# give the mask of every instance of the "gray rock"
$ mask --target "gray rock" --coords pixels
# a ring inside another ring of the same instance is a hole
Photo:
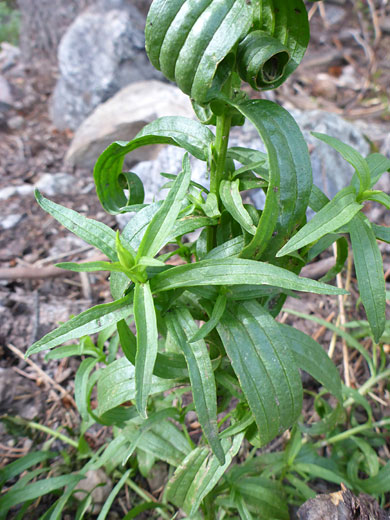
[[[193,110],[187,97],[177,87],[155,80],[134,83],[124,88],[108,101],[100,106],[87,118],[76,132],[66,156],[65,161],[71,166],[87,168],[92,168],[98,157],[108,145],[117,140],[130,140],[148,123],[159,117],[170,115],[193,117]],[[143,160],[156,156],[156,148],[148,146],[134,151],[128,158],[128,166]]]
[[[13,228],[15,227],[23,220],[24,216],[23,214],[11,214],[1,220],[0,225],[4,230],[8,230]]]
[[[31,194],[34,192],[34,188],[32,185],[26,184],[22,184],[24,185],[15,186],[11,186],[4,188],[0,190],[0,200],[7,200],[12,197],[16,195],[22,196],[26,196]]]
[[[101,510],[111,491],[112,487],[112,481],[101,468],[96,470],[90,470],[86,472],[86,478],[82,480],[77,484],[75,489],[78,490],[74,495],[78,500],[83,500],[88,493],[91,493],[93,502],[93,506],[88,509],[90,511],[92,510],[94,514],[98,514]]]
[[[163,77],[150,64],[144,50],[144,37],[143,33],[145,20],[136,8],[124,1],[110,2],[105,1],[90,8],[78,16],[63,37],[59,45],[58,56],[60,77],[55,89],[51,106],[51,114],[54,124],[59,128],[76,129],[81,123],[98,105],[111,97],[124,86],[136,81]],[[119,7],[111,9],[113,5]]]
[[[40,191],[49,196],[64,195],[74,193],[75,189],[75,179],[72,175],[65,173],[44,173],[40,178],[35,185]]]
[[[1,111],[1,106],[11,108],[14,102],[13,97],[11,92],[11,88],[8,82],[5,78],[4,76],[0,75],[0,109]]]
[[[21,116],[17,115],[12,117],[7,120],[7,125],[9,129],[13,130],[17,130],[21,128],[24,124],[24,118]]]
[[[20,49],[7,42],[1,42],[0,53],[0,71],[4,72],[15,66],[20,60],[21,54]]]

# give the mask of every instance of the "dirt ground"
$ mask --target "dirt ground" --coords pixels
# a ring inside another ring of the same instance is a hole
[[[0,377],[5,385],[12,382],[12,388],[0,404],[0,415],[6,412],[34,418],[54,429],[63,423],[72,428],[77,427],[78,417],[70,399],[77,362],[70,360],[44,362],[44,353],[26,361],[22,357],[29,345],[70,316],[98,303],[111,301],[107,279],[104,274],[81,276],[73,273],[52,277],[51,265],[59,260],[76,261],[95,253],[41,210],[31,195],[21,197],[16,194],[6,201],[0,200],[1,219],[18,214],[19,224],[9,229],[0,229]],[[266,94],[286,106],[307,109],[319,108],[339,114],[366,127],[373,147],[390,155],[389,131],[390,127],[390,2],[384,0],[357,2],[339,0],[333,2],[309,3],[312,31],[311,43],[302,65],[280,90]],[[74,177],[73,192],[67,195],[48,197],[55,201],[114,227],[116,220],[102,210],[94,190],[91,171],[79,170],[71,171],[62,163],[73,133],[58,131],[52,124],[47,112],[57,73],[56,69],[43,63],[42,67],[33,69],[19,63],[3,74],[12,85],[18,108],[8,113],[5,121],[0,121],[0,189],[22,185],[31,186],[45,173],[70,172]],[[336,299],[308,295],[290,304],[300,310],[327,319],[336,319],[339,311]],[[20,457],[31,448],[31,439],[16,441],[0,429],[0,466]],[[284,316],[286,320],[314,335],[328,347],[332,336],[318,325]],[[351,298],[346,307],[347,319],[365,318],[361,308],[355,309],[357,297],[354,277],[352,273]],[[382,208],[371,204],[366,209],[378,224],[390,225],[389,217]],[[361,384],[366,375],[362,366],[350,369],[355,385]],[[383,246],[386,277],[390,274],[390,250]],[[342,373],[341,345],[337,344],[334,358]],[[7,120],[20,116],[19,125],[9,128]],[[12,269],[19,269],[19,277],[14,276]],[[100,439],[90,440],[99,445]]]

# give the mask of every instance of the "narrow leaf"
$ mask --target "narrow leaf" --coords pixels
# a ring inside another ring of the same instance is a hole
[[[129,316],[132,312],[132,294],[122,298],[111,303],[98,305],[87,310],[78,315],[46,335],[27,349],[26,357],[46,349],[50,349],[67,341],[96,333]]]
[[[289,346],[272,316],[262,307],[258,303],[251,301],[230,308],[225,313],[217,329],[256,421],[260,434],[261,445],[264,445],[293,424],[301,412],[302,400],[302,388],[299,373]]]
[[[360,182],[359,193],[369,189],[371,183],[370,170],[366,160],[352,147],[342,142],[336,138],[323,134],[312,131],[312,135],[329,145],[341,154],[344,159],[354,167]]]
[[[193,336],[197,329],[194,321],[188,310],[183,308],[168,314],[166,319],[169,332],[176,343],[182,350],[187,363],[193,396],[195,406],[202,429],[211,447],[221,464],[224,464],[225,460],[224,453],[218,436],[217,419],[217,401],[215,381],[211,362],[206,344],[203,340],[190,343],[188,338]]]
[[[142,284],[137,284],[134,291],[134,315],[137,332],[137,352],[135,360],[136,401],[137,410],[143,418],[147,417],[146,410],[148,397],[151,392],[153,370],[157,354],[158,346],[158,335],[156,317],[154,306],[153,297],[150,288],[149,282]]]
[[[378,342],[384,330],[386,322],[386,315],[385,311],[386,303],[386,292],[382,258],[375,236],[367,217],[361,213],[349,223],[348,229],[350,234],[356,273],[361,297],[375,341]]]
[[[291,272],[276,266],[261,262],[237,258],[203,260],[193,264],[187,264],[174,267],[157,275],[150,281],[152,291],[157,292],[174,289],[180,287],[188,287],[218,285],[267,285],[300,291],[304,291],[322,294],[346,294],[346,291],[318,282],[300,277]]]
[[[256,229],[249,214],[244,208],[239,190],[239,181],[233,181],[223,180],[220,185],[220,196],[225,208],[231,215],[246,231],[252,235],[255,235]]]
[[[188,189],[191,175],[191,170],[189,162],[188,155],[183,158],[183,171],[176,179],[167,197],[158,211],[154,216],[147,228],[139,247],[136,261],[143,256],[154,257],[165,244],[170,235],[181,208],[184,199]]]
[[[336,230],[350,221],[363,206],[356,202],[356,194],[354,188],[348,187],[342,190],[325,206],[304,226],[297,232],[277,254],[276,256],[279,257],[289,254],[323,237],[323,236]]]
[[[213,308],[212,313],[209,320],[201,326],[199,330],[190,338],[189,342],[193,343],[205,338],[218,324],[225,310],[227,301],[226,295],[222,294],[218,296]]]
[[[200,160],[207,160],[209,146],[213,141],[214,137],[211,131],[199,122],[183,117],[162,117],[145,126],[132,141],[128,142],[119,141],[112,144],[101,154],[94,168],[94,179],[98,196],[103,207],[108,213],[117,214],[128,210],[128,200],[120,180],[123,169],[123,163],[125,155],[143,146],[155,144],[169,144],[181,147]]]
[[[35,193],[36,200],[43,210],[51,215],[66,228],[89,244],[97,248],[113,261],[118,260],[116,252],[115,241],[115,232],[109,227],[103,223],[87,218],[73,210],[66,208],[51,201],[43,197],[37,189]]]

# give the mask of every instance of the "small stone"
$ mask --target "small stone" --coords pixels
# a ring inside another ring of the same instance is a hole
[[[2,104],[8,107],[12,107],[14,100],[11,92],[11,88],[8,82],[4,77],[5,76],[0,75],[0,104]]]
[[[4,230],[8,230],[13,228],[17,226],[21,221],[23,219],[24,215],[18,214],[11,214],[4,218],[1,222],[1,226]]]
[[[21,128],[24,124],[24,118],[21,116],[17,116],[19,115],[15,116],[14,116],[7,120],[7,126],[12,130],[17,130]]]
[[[75,498],[79,500],[83,500],[88,492],[91,493],[93,504],[88,510],[96,514],[100,512],[104,503],[107,499],[112,489],[112,482],[102,469],[95,470],[88,470],[85,475],[86,478],[81,480],[76,486],[75,490],[83,490],[74,493]],[[82,491],[86,491],[87,493],[82,492]]]
[[[49,196],[64,195],[74,193],[75,189],[75,179],[72,175],[65,173],[44,173],[34,186],[44,193]]]
[[[3,73],[16,65],[20,59],[21,54],[20,49],[7,42],[1,42],[0,49],[0,69]]]
[[[151,469],[147,478],[147,481],[151,491],[153,493],[158,490],[164,486],[167,480],[168,474],[168,468],[166,463],[161,462],[157,462]]]
[[[0,200],[7,200],[12,197],[17,193],[17,188],[13,186],[9,186],[0,190]]]

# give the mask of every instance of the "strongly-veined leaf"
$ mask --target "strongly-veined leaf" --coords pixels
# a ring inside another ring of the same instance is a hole
[[[220,294],[217,298],[213,308],[212,313],[209,320],[201,326],[199,330],[190,338],[189,342],[193,343],[205,338],[218,324],[225,310],[227,301],[226,295]]]
[[[223,180],[220,185],[220,196],[225,208],[231,215],[246,231],[252,235],[254,235],[256,231],[256,227],[254,225],[250,216],[244,207],[242,201],[239,190],[239,180],[233,181]]]
[[[10,508],[14,506],[27,501],[36,499],[42,496],[69,485],[71,485],[83,479],[85,476],[72,474],[73,475],[67,475],[49,478],[44,480],[40,480],[27,485],[20,489],[7,491],[9,492],[0,499],[0,518],[5,519]]]
[[[290,60],[287,65],[283,74],[279,77],[275,77],[271,84],[267,83],[263,86],[259,85],[262,88],[275,88],[284,82],[287,77],[295,70],[301,61],[305,53],[309,40],[310,32],[307,12],[303,0],[268,0],[264,1],[256,0],[252,2],[253,8],[253,29],[263,31],[275,38],[287,48],[290,54]],[[275,74],[274,65],[274,57],[269,64],[266,63],[266,70],[262,73],[267,75],[270,80]]]
[[[166,242],[171,242],[176,238],[181,236],[185,234],[191,233],[196,230],[203,227],[208,226],[212,226],[217,224],[217,219],[201,216],[196,216],[190,215],[177,220],[174,225],[171,233]]]
[[[243,391],[255,418],[260,434],[261,443],[266,444],[293,424],[301,412],[302,400],[302,388],[299,373],[291,350],[274,319],[264,308],[254,301],[250,301],[231,307],[226,311],[217,328],[234,370],[240,382]]]
[[[342,157],[354,167],[360,181],[359,194],[369,189],[371,183],[370,170],[366,160],[355,149],[335,138],[322,133],[312,132],[312,135],[324,142],[332,147],[342,155]]]
[[[179,420],[179,414],[177,408],[170,407],[172,408],[165,408],[154,413],[140,425],[135,436],[132,440],[129,448],[123,460],[123,464],[124,466],[132,455],[139,444],[143,435],[154,426],[158,425],[161,427],[163,423],[167,418],[171,418],[175,420]]]
[[[137,253],[136,261],[143,256],[154,257],[165,244],[170,234],[182,206],[182,204],[188,189],[191,176],[191,170],[189,162],[188,154],[186,154],[183,160],[183,171],[176,179],[167,197],[158,211],[152,219],[145,232]]]
[[[238,236],[216,247],[207,253],[204,259],[222,259],[231,257],[239,255],[242,250],[244,246],[244,239],[242,236]]]
[[[37,452],[32,452],[13,462],[0,469],[0,486],[2,486],[5,482],[22,473],[26,470],[33,466],[42,462],[57,455],[55,452],[45,451],[35,451]]]
[[[206,448],[197,448],[188,455],[177,469],[167,486],[165,498],[177,506],[181,508],[190,516],[194,514],[198,509],[202,501],[215,486],[231,463],[232,459],[237,453],[240,448],[244,434],[240,434],[233,439],[233,443],[229,438],[222,441],[222,446],[224,450],[226,462],[222,467],[217,458]]]
[[[88,381],[90,373],[98,362],[97,359],[88,357],[82,361],[76,373],[75,380],[75,399],[78,410],[82,418],[85,422],[89,420],[88,403],[89,396],[88,393]]]
[[[210,90],[218,90],[230,72],[235,58],[229,53],[247,32],[251,22],[250,9],[244,0],[200,0],[194,1],[172,0],[168,2],[164,0],[155,0],[152,5],[147,18],[145,31],[146,49],[150,60],[155,68],[162,71],[167,78],[176,82],[180,89],[187,94],[196,102],[202,103],[212,96]]]
[[[377,239],[383,241],[387,243],[390,243],[390,227],[382,226],[377,225],[371,222],[371,226],[376,238]]]
[[[378,181],[383,173],[390,170],[390,159],[383,155],[379,153],[373,153],[365,157],[370,171],[371,181],[371,187],[373,187]]]
[[[283,499],[283,491],[281,486],[278,482],[259,476],[252,476],[241,478],[232,483],[233,489],[241,496],[243,501],[252,513],[256,513],[256,517],[265,520],[272,518],[276,518],[282,520],[288,520],[290,517],[288,510],[287,504]]]
[[[132,294],[110,303],[98,305],[87,310],[65,323],[36,342],[27,350],[26,357],[46,349],[50,349],[67,341],[96,333],[125,318],[132,314]]]
[[[307,145],[298,126],[290,114],[280,106],[267,100],[252,100],[238,104],[227,101],[253,123],[267,148],[269,164],[269,184],[264,208],[255,235],[252,240],[244,249],[241,256],[248,258],[271,258],[292,232],[304,219],[312,187],[312,176],[311,165]]]
[[[211,362],[206,344],[203,339],[189,343],[189,338],[193,337],[197,329],[194,321],[191,315],[187,309],[181,308],[167,314],[166,321],[168,329],[172,338],[181,349],[187,362],[194,402],[200,424],[207,440],[221,464],[224,464],[225,460],[224,453],[218,436],[217,417],[217,401],[215,381]]]
[[[345,294],[346,291],[318,282],[300,277],[291,272],[276,266],[252,260],[236,258],[204,260],[193,264],[187,264],[174,267],[157,275],[150,281],[152,292],[157,292],[174,289],[180,287],[188,287],[218,285],[269,285],[294,290],[311,292],[321,294]]]
[[[356,194],[353,187],[347,187],[343,189],[304,226],[294,235],[276,255],[278,257],[287,255],[323,237],[323,236],[336,230],[350,221],[363,206],[356,202]]]
[[[372,191],[368,190],[368,191],[363,193],[362,196],[362,200],[370,200],[378,203],[383,205],[386,209],[390,209],[390,196],[387,194],[381,191],[376,191],[378,190]]]
[[[311,261],[318,256],[327,249],[337,240],[343,236],[336,233],[330,233],[323,237],[310,248],[307,254],[307,262]]]
[[[43,197],[38,190],[35,190],[35,196],[38,203],[42,209],[51,215],[66,228],[91,245],[97,248],[113,261],[118,261],[115,244],[115,232],[109,227],[103,223],[88,218],[80,214],[73,210],[66,208],[51,201]]]
[[[180,354],[170,353],[159,353],[158,351],[153,372],[155,375],[164,379],[180,379],[188,377],[188,371],[184,356]],[[136,342],[136,338],[125,321],[126,320],[121,320],[117,325],[121,346],[126,357],[134,366],[137,349]]]
[[[98,414],[102,415],[109,410],[121,405],[126,402],[135,400],[135,367],[124,357],[115,361],[103,369],[97,383]],[[174,380],[162,379],[153,375],[152,380],[151,390],[153,394],[162,392],[172,388],[178,383]]]
[[[282,332],[289,344],[293,352],[296,363],[299,368],[305,371],[318,381],[342,402],[342,393],[341,380],[337,369],[324,350],[315,340],[298,329],[284,324],[278,324]]]
[[[355,269],[359,287],[360,294],[375,341],[378,342],[384,330],[386,322],[386,316],[385,312],[386,302],[386,292],[382,258],[375,236],[369,221],[365,215],[361,213],[349,223],[348,228],[350,235],[354,259]]]
[[[151,292],[149,282],[142,284],[137,284],[134,293],[134,315],[137,333],[137,351],[135,361],[136,402],[137,409],[141,416],[146,417],[147,400],[152,388],[152,376],[158,348],[158,334],[156,317],[152,293]]]
[[[184,117],[168,117],[160,118],[145,126],[132,141],[128,142],[119,141],[112,144],[101,154],[94,168],[94,178],[99,199],[103,207],[108,213],[117,214],[127,210],[127,199],[120,181],[123,163],[125,155],[140,147],[155,144],[169,144],[181,147],[202,161],[207,159],[209,146],[212,142],[214,137],[211,131],[200,123]]]

